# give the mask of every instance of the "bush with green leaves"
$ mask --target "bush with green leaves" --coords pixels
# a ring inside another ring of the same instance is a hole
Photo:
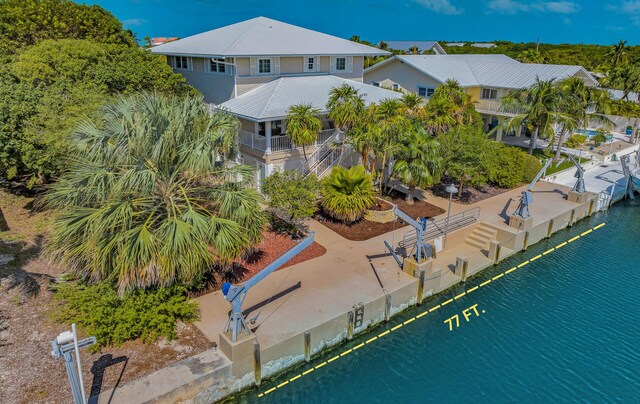
[[[577,134],[573,134],[575,135],[572,135],[565,141],[564,146],[568,148],[572,148],[574,149],[582,145],[586,142],[586,136]]]
[[[499,187],[506,188],[511,188],[515,187],[521,183],[524,176],[525,160],[524,153],[521,149],[514,147],[505,145],[501,143],[494,143],[490,161],[489,181]]]
[[[522,178],[523,182],[528,183],[532,182],[533,180],[542,168],[542,164],[538,158],[532,155],[526,154],[528,153],[523,153],[523,157],[525,162],[524,165],[523,176]]]
[[[607,138],[605,133],[598,130],[598,133],[592,137],[591,138],[590,140],[594,142],[595,147],[598,147],[603,143],[607,141]]]
[[[124,98],[104,109],[101,119],[84,121],[75,132],[74,139],[79,151],[74,157],[75,164],[52,185],[44,199],[45,206],[58,210],[46,248],[52,259],[67,267],[80,277],[96,282],[109,280],[117,284],[120,295],[128,289],[188,284],[216,264],[229,265],[261,239],[266,220],[261,207],[262,198],[254,187],[255,171],[252,167],[234,164],[231,159],[237,155],[236,142],[239,123],[232,115],[221,111],[212,114],[205,108],[201,97],[171,97],[147,93]]]
[[[366,210],[374,204],[375,200],[375,194],[372,181],[372,176],[366,173],[363,166],[355,166],[348,169],[341,166],[335,166],[329,176],[323,180],[321,189],[322,199],[321,205],[324,211],[335,219],[348,223],[354,222],[362,218]]]
[[[284,171],[276,171],[265,179],[262,185],[262,191],[267,197],[270,206],[276,209],[281,209],[288,215],[290,219],[300,219],[310,217],[317,210],[317,197],[319,189],[319,182],[316,176],[312,174],[306,177],[297,171],[293,170],[288,170]]]
[[[91,285],[70,282],[54,285],[53,300],[59,303],[54,313],[54,319],[62,323],[76,323],[86,334],[95,336],[99,345],[119,345],[129,340],[140,339],[146,342],[153,342],[161,336],[171,340],[176,338],[176,321],[191,322],[200,318],[197,303],[188,301],[185,287],[175,286],[169,288],[141,289],[128,292],[120,299],[114,286],[107,282]]]

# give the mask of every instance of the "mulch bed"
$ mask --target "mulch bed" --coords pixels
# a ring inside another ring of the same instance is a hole
[[[456,193],[452,199],[455,202],[461,204],[472,204],[494,196],[499,195],[510,190],[509,188],[501,188],[488,184],[482,187],[476,188],[465,186],[463,189],[461,198]],[[439,184],[429,189],[435,195],[444,198],[449,198],[449,194],[445,189],[452,181],[444,177],[440,184]]]
[[[345,224],[334,220],[322,212],[318,212],[314,218],[327,227],[347,239],[354,241],[364,241],[406,226],[408,225],[400,220],[388,223],[379,223],[373,222],[363,219],[352,224]],[[389,195],[382,198],[393,203],[401,210],[412,218],[425,217],[429,218],[437,216],[445,212],[445,210],[424,201],[415,200],[413,204],[408,204],[405,199],[405,195],[397,191],[392,191]]]

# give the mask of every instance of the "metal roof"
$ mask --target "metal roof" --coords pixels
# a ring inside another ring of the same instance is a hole
[[[387,55],[389,52],[326,34],[285,23],[264,17],[259,17],[188,37],[152,48],[152,53],[172,55],[208,56],[231,57],[243,57],[277,55],[290,55],[294,56],[305,55]]]
[[[464,55],[396,55],[395,59],[407,64],[438,81],[443,83],[448,79],[453,79],[459,82],[462,87],[472,87],[481,86],[513,89],[524,88],[533,84],[538,77],[542,80],[561,79],[568,78],[580,73],[586,78],[592,81],[592,85],[597,85],[597,81],[581,66],[563,65],[535,64],[521,63],[505,55],[497,54],[466,54]],[[365,70],[368,72],[376,69],[379,65],[375,65]]]
[[[329,98],[329,94],[332,88],[345,84],[351,85],[359,91],[367,104],[376,103],[386,98],[398,98],[403,95],[397,92],[346,79],[331,75],[315,75],[317,76],[282,77],[266,83],[237,97],[223,103],[220,108],[225,109],[236,115],[257,121],[262,121],[285,118],[290,106],[305,103],[309,103],[323,112],[327,112],[325,106]]]
[[[609,93],[611,98],[614,100],[620,100],[624,99],[624,93],[622,90],[614,89],[606,89]],[[640,93],[633,92],[629,92],[628,96],[628,100],[631,101],[636,102],[640,102]]]
[[[396,50],[410,51],[415,45],[420,51],[433,50],[438,54],[446,54],[446,53],[440,44],[436,41],[380,41],[383,42],[390,48]]]

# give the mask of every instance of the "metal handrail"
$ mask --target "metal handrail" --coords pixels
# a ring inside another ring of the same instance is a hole
[[[453,215],[448,218],[444,218],[437,220],[430,220],[427,226],[427,230],[422,237],[424,242],[444,235],[445,233],[441,226],[444,226],[449,218],[448,232],[461,229],[477,222],[480,216],[480,207],[475,207]],[[415,230],[410,230],[403,235],[403,240],[399,242],[399,246],[403,248],[407,246],[415,243],[417,235]]]

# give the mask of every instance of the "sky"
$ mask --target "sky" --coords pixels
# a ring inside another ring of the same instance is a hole
[[[551,0],[317,0],[273,0],[269,1],[247,0],[84,0],[88,4],[98,4],[110,11],[141,39],[145,37],[169,36],[184,37],[259,16],[267,17],[345,38],[357,35],[368,41],[395,40],[481,41],[506,40],[516,42],[534,42],[538,39],[543,43],[585,43],[610,44],[624,38],[631,45],[640,45],[640,0],[581,0],[577,1]]]

